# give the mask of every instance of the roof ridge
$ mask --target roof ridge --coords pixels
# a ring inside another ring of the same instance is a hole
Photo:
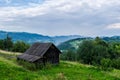
[[[51,43],[47,49],[46,48],[46,52],[45,50],[41,56],[45,55],[43,54],[47,52],[50,47],[53,43]]]
[[[41,58],[43,58],[43,57],[45,54],[46,53],[50,50],[48,49],[51,49],[52,46],[56,47],[55,49],[58,49],[58,51],[60,50],[52,43],[41,43],[37,42],[37,43],[34,44],[36,45],[32,45],[26,52],[28,52],[21,55],[17,57],[20,58],[24,60],[26,60],[32,62],[33,62]]]

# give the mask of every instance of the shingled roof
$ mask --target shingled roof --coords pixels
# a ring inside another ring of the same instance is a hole
[[[54,44],[50,43],[38,43],[38,42],[34,44],[23,54],[18,56],[19,59],[21,59],[31,62],[33,62],[43,57],[43,56],[48,50],[51,46],[54,46]],[[60,52],[58,53],[62,53],[58,50],[60,49],[55,48]]]

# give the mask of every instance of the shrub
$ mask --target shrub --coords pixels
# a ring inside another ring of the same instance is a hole
[[[42,64],[38,64],[32,63],[22,60],[18,60],[18,62],[17,60],[18,64],[29,70],[33,71],[36,70],[44,68],[43,67],[43,65]]]
[[[48,62],[44,65],[43,63],[33,63],[22,60],[18,60],[18,62],[17,60],[18,64],[29,70],[33,71],[43,69],[48,69],[52,68],[52,64]]]
[[[106,59],[104,57],[101,61],[101,65],[100,66],[102,70],[107,71],[111,71],[112,69],[112,61],[110,59]]]
[[[66,50],[68,51],[64,51],[63,54],[60,55],[60,59],[65,60],[72,61],[76,61],[76,53],[75,52],[71,50]]]
[[[35,66],[34,64],[29,64],[31,63],[21,60],[20,61],[19,59],[18,64],[23,66],[25,68],[30,70],[34,70]]]
[[[16,41],[18,42],[14,43],[12,50],[12,51],[17,52],[25,52],[30,46],[30,45],[22,41]]]
[[[111,62],[114,64],[111,66],[117,69],[120,69],[120,58],[116,58],[118,59],[115,59]]]

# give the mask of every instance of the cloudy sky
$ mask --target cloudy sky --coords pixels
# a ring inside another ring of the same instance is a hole
[[[105,36],[120,35],[120,0],[0,0],[0,30],[9,31],[27,32],[36,33],[40,34],[53,36],[58,35],[74,35],[93,36]]]

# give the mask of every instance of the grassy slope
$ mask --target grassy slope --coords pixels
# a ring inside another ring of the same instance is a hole
[[[5,55],[3,56],[4,53],[0,53],[1,54],[3,55],[0,55],[0,80],[63,80],[63,78],[67,80],[120,80],[120,72],[119,70],[115,70],[111,72],[105,72],[98,70],[91,66],[85,65],[80,64],[75,62],[61,61],[59,66],[54,66],[47,68],[49,69],[44,69],[36,71],[30,71],[26,69],[25,69],[21,66],[17,65],[16,61],[14,60],[16,59],[5,57],[8,55]],[[9,55],[9,57],[11,56],[15,56],[13,55]]]

